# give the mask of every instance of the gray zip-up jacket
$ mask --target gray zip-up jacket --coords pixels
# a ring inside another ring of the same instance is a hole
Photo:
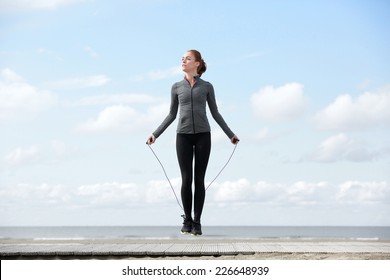
[[[192,134],[210,132],[210,127],[206,113],[206,102],[207,102],[211,113],[214,119],[230,139],[235,135],[230,129],[219,112],[217,107],[214,90],[212,84],[203,80],[199,77],[196,77],[196,82],[192,88],[190,84],[185,78],[181,81],[174,84],[171,90],[171,101],[169,113],[168,115],[153,134],[157,138],[162,134],[171,123],[175,120],[179,106],[180,104],[180,113],[177,130],[177,133],[188,134]]]

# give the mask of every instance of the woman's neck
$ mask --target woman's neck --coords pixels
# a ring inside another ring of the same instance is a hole
[[[196,82],[196,81],[195,77],[199,75],[198,74],[197,72],[193,72],[189,73],[185,73],[185,77],[186,79],[191,85],[192,87]]]

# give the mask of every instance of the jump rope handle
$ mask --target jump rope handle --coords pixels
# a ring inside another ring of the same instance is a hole
[[[153,138],[151,137],[147,139],[149,140],[146,141],[147,146],[148,145],[150,144],[148,143],[153,141]]]

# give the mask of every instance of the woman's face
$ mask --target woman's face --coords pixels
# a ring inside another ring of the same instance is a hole
[[[190,52],[187,52],[183,55],[182,60],[182,69],[183,71],[188,73],[193,71],[197,72],[197,68],[200,64],[200,63],[195,61],[195,59],[194,55]]]

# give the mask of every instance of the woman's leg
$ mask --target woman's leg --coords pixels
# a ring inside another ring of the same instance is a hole
[[[197,134],[197,139],[195,146],[195,182],[194,205],[194,222],[199,223],[201,218],[203,208],[205,199],[205,183],[204,183],[206,171],[209,159],[211,147],[211,133],[205,133]]]
[[[176,149],[177,153],[178,161],[180,168],[182,180],[181,193],[182,202],[186,219],[192,219],[192,184],[193,174],[192,170],[193,156],[194,152],[193,149],[193,145],[191,137],[192,135],[181,134],[177,134],[176,145]]]

